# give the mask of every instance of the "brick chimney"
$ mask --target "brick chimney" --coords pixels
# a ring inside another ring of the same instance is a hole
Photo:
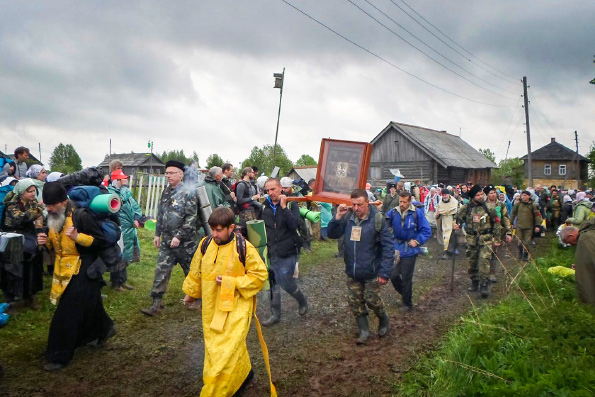
[[[556,142],[556,138],[554,137],[551,138],[551,143],[555,143]]]

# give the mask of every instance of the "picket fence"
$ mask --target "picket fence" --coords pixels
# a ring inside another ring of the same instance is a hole
[[[139,176],[135,178],[134,174],[130,177],[129,186],[140,207],[143,212],[143,214],[149,218],[154,218],[157,216],[159,200],[160,200],[161,194],[167,185],[167,181],[166,177],[162,176],[139,174]]]

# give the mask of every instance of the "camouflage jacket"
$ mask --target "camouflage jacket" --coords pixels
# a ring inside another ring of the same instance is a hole
[[[500,236],[502,228],[500,219],[495,209],[487,207],[485,203],[476,204],[474,200],[470,200],[467,204],[463,205],[457,215],[456,222],[461,225],[461,224],[465,223],[465,230],[467,234],[474,235],[487,235]]]
[[[43,216],[42,211],[42,207],[36,200],[27,203],[20,200],[18,195],[13,192],[11,192],[6,195],[3,202],[5,206],[5,215],[3,218],[2,230],[25,234],[35,234],[35,228],[34,221],[38,218]]]
[[[542,221],[539,205],[531,200],[526,203],[521,200],[516,203],[513,208],[511,215],[511,220],[516,221],[516,227],[522,229],[532,229],[537,226],[541,225]]]
[[[494,233],[494,240],[499,243],[502,233],[508,234],[512,234],[511,224],[510,220],[507,206],[499,200],[494,203],[487,201],[486,200],[486,204],[489,210],[495,210],[498,217],[498,220],[501,226],[501,230],[500,234]]]
[[[180,183],[175,189],[168,185],[161,194],[158,211],[156,230],[156,236],[168,239],[176,237],[182,242],[195,240],[197,232],[196,224],[197,222],[197,196],[194,188],[187,188],[193,185],[187,185]]]

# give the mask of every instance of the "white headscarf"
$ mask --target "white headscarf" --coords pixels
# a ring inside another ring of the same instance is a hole
[[[38,164],[34,164],[27,170],[26,175],[28,177],[34,179],[36,179],[39,174],[44,170],[44,167]]]

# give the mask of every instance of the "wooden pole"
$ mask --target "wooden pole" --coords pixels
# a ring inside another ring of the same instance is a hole
[[[531,142],[530,134],[529,111],[529,103],[527,91],[527,79],[525,75],[523,78],[524,102],[526,122],[526,127],[527,147],[528,153],[527,157],[528,173],[527,172],[529,186],[533,187],[533,174],[532,165]]]

